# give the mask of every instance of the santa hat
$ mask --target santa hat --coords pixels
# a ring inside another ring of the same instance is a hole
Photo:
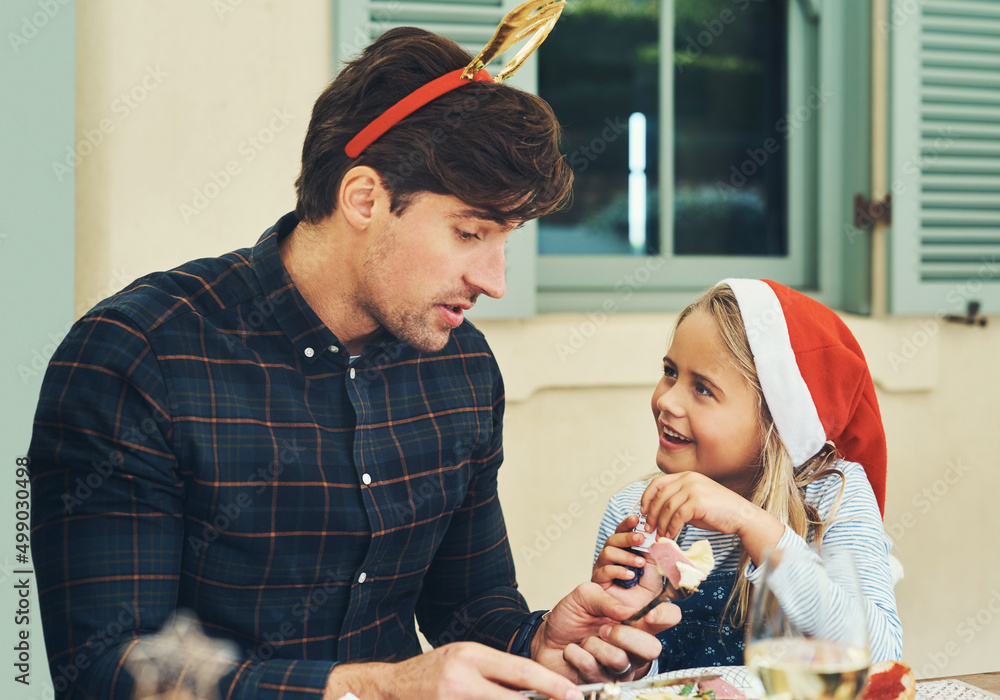
[[[739,306],[765,400],[783,444],[797,468],[817,454],[827,440],[833,441],[840,456],[863,465],[883,515],[887,461],[885,436],[873,383],[864,355],[854,336],[837,314],[822,304],[790,288],[769,280],[728,279],[721,282],[733,290]]]

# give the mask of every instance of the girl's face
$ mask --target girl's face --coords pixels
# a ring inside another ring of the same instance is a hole
[[[706,311],[694,311],[676,329],[672,343],[664,360],[664,375],[654,390],[651,403],[659,437],[656,461],[660,470],[667,474],[694,471],[709,477],[739,494],[747,496],[756,471],[751,465],[758,464],[761,447],[755,395],[751,386],[734,365],[714,319]]]

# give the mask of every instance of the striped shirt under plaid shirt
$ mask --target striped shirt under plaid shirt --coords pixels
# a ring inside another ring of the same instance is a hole
[[[521,653],[526,649],[528,609],[518,590],[497,491],[504,395],[499,370],[483,335],[467,322],[455,330],[443,351],[424,355],[386,335],[351,364],[346,348],[307,306],[281,265],[277,242],[298,223],[290,213],[264,234],[256,246],[140,279],[81,318],[53,358],[42,388],[30,449],[33,495],[32,539],[46,640],[57,698],[130,698],[133,684],[123,664],[138,635],[157,631],[175,609],[193,609],[211,634],[235,640],[243,658],[219,683],[219,698],[319,697],[335,662],[402,659],[420,653],[413,617],[431,642],[470,640]]]

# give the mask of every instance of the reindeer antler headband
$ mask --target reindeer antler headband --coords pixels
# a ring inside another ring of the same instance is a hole
[[[514,9],[504,17],[491,40],[468,66],[448,73],[422,86],[405,97],[377,117],[349,141],[344,151],[351,159],[356,158],[370,145],[403,119],[441,95],[474,82],[487,82],[502,83],[513,74],[546,38],[554,26],[566,4],[565,0],[528,0]],[[527,37],[531,38],[494,78],[484,69],[494,58]]]

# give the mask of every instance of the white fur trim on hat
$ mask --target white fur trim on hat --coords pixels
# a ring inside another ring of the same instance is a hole
[[[790,340],[783,310],[772,288],[765,281],[752,279],[726,279],[719,283],[730,286],[737,299],[765,400],[779,435],[795,466],[800,466],[817,453],[826,441],[826,435],[808,386],[801,375]]]

